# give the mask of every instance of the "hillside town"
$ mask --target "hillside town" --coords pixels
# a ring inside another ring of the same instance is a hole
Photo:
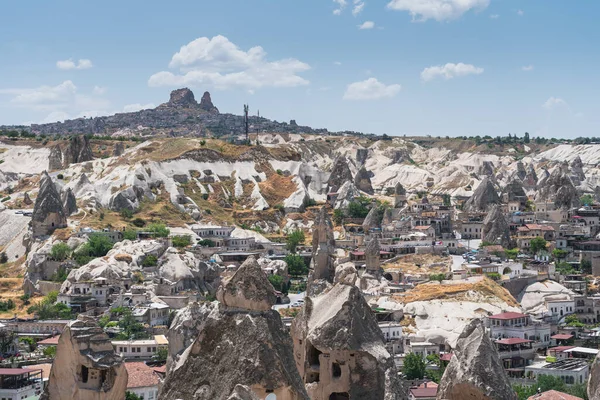
[[[75,136],[44,146],[26,137],[0,142],[4,198],[0,215],[9,238],[2,238],[2,271],[18,271],[11,277],[2,278],[0,398],[5,399],[406,399],[482,399],[553,399],[556,392],[568,399],[599,399],[600,393],[600,206],[595,166],[588,159],[596,145],[555,144],[535,149],[523,139],[514,145],[531,153],[516,161],[510,152],[491,156],[477,150],[459,155],[435,175],[420,154],[440,152],[437,147],[407,149],[405,139],[386,141],[361,138],[348,147],[348,137],[340,137],[325,169],[290,154],[280,156],[281,146],[270,133],[257,138],[261,145],[223,143],[218,153],[187,138],[187,148],[160,160],[178,138],[149,138],[140,143]],[[279,136],[288,152],[296,145],[316,151],[325,139],[307,134],[297,138]],[[16,153],[21,164],[36,163],[39,172],[27,173],[18,169]],[[571,161],[552,159],[558,148],[572,151]],[[399,177],[409,173],[430,175],[417,181]],[[381,179],[391,168],[397,168],[396,178]],[[458,183],[449,191],[449,178]],[[224,151],[238,152],[233,159]]]

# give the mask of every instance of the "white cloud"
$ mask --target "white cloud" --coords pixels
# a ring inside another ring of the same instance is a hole
[[[339,61],[335,61],[334,64],[335,65],[339,66],[343,64]]]
[[[89,69],[93,67],[91,60],[87,59],[79,59],[76,64],[71,58],[67,60],[57,61],[56,65],[58,69],[65,70],[71,70],[75,69],[78,70]]]
[[[124,106],[123,109],[124,112],[134,112],[146,109],[152,109],[156,107],[153,103],[143,104],[137,103],[133,103],[135,104],[129,104]]]
[[[354,16],[358,16],[363,10],[365,6],[365,4],[364,2],[359,0],[355,0],[354,2],[354,6],[352,10],[353,17]]]
[[[561,98],[554,97],[550,97],[542,106],[544,108],[550,110],[562,107],[565,107],[569,109],[569,106],[567,102]]]
[[[526,65],[521,68],[522,70],[527,72],[530,71],[534,70],[534,66],[532,65]]]
[[[94,90],[89,94],[79,93],[77,86],[71,80],[67,80],[55,86],[44,85],[36,88],[18,88],[0,89],[0,94],[6,94],[13,95],[9,102],[16,107],[27,109],[33,113],[43,113],[47,116],[40,120],[44,123],[57,121],[67,119],[73,116],[77,117],[84,116],[107,115],[111,109],[109,101],[97,94]],[[35,115],[31,119],[36,121]]]
[[[489,4],[491,0],[392,0],[388,3],[387,7],[393,10],[402,11],[408,11],[412,17],[414,21],[425,21],[429,19],[434,19],[438,21],[443,21],[457,19],[465,13],[471,10],[484,10]]]
[[[343,97],[344,100],[374,100],[386,98],[391,98],[397,95],[401,89],[401,85],[397,84],[386,85],[380,82],[375,78],[369,78],[367,80],[353,83],[348,85],[345,93]]]
[[[517,14],[518,16],[522,16],[524,15],[524,11],[520,9],[518,11],[517,9]]]
[[[106,93],[107,89],[104,87],[98,86],[94,86],[92,93],[96,95],[102,95]]]
[[[501,16],[498,14],[491,14],[490,17],[492,19],[497,19]]]
[[[362,24],[357,26],[361,30],[367,30],[372,29],[375,27],[375,23],[372,21],[366,21]]]
[[[426,68],[421,72],[421,79],[424,81],[429,81],[442,76],[445,80],[473,74],[477,75],[483,73],[485,69],[469,64],[460,63],[456,64],[452,63],[447,63],[446,65],[434,66]]]
[[[336,15],[341,15],[342,10],[340,9],[335,9],[334,11],[333,9],[333,14]]]
[[[338,8],[333,11],[334,16],[335,15],[339,15],[342,13],[343,9],[345,9],[347,5],[347,0],[333,0],[333,2],[337,4]]]
[[[297,74],[311,69],[310,65],[293,58],[283,59],[269,62],[266,58],[267,53],[259,46],[251,48],[247,51],[242,50],[236,45],[223,36],[219,35],[212,38],[201,37],[181,47],[179,51],[174,54],[168,66],[172,69],[179,69],[175,73],[168,71],[161,71],[151,76],[148,82],[149,86],[203,86],[210,85],[220,89],[234,88],[255,89],[266,87],[294,87],[306,85],[310,82]]]

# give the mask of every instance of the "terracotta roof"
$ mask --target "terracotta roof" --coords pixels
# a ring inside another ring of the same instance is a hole
[[[569,350],[575,348],[575,346],[557,346],[555,347],[549,348],[548,351],[556,353],[565,352],[563,351]]]
[[[508,338],[497,340],[496,343],[501,344],[511,345],[516,344],[529,343],[533,341],[525,339],[520,338],[516,338],[512,337],[514,338]]]
[[[539,230],[543,229],[541,225],[537,224],[526,224],[525,226],[530,230]]]
[[[450,361],[452,357],[453,353],[446,353],[444,354],[440,357],[441,362],[442,361]]]
[[[550,390],[540,394],[536,394],[528,398],[528,400],[583,400],[582,398],[561,392],[554,390]]]
[[[419,230],[427,230],[432,227],[430,225],[428,226],[416,226],[412,229]]]
[[[421,398],[435,398],[437,395],[438,388],[436,387],[429,387],[425,388],[411,388],[410,391],[413,397],[418,399]]]
[[[573,338],[573,335],[567,334],[558,334],[551,336],[551,339],[562,340],[567,340]]]
[[[128,375],[127,389],[133,388],[158,386],[159,380],[158,376],[154,372],[154,368],[148,366],[142,362],[126,362],[125,365]]]
[[[40,341],[39,340],[38,345],[58,345],[58,342],[60,335],[57,335]]]
[[[507,312],[498,314],[494,315],[488,317],[494,319],[507,320],[528,317],[528,315],[515,312]]]

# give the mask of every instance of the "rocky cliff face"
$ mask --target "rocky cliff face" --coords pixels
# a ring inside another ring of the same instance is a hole
[[[568,166],[562,163],[560,166],[556,167],[552,173],[547,178],[540,181],[538,187],[538,194],[535,200],[553,202],[557,208],[570,208],[579,204],[579,195],[569,175]]]
[[[158,397],[165,400],[187,399],[208,400],[227,400],[234,394],[238,385],[244,385],[260,398],[265,398],[268,393],[274,393],[278,399],[309,400],[293,360],[292,344],[277,312],[270,309],[275,300],[272,286],[260,268],[256,270],[256,261],[252,260],[240,266],[235,276],[218,291],[218,297],[225,302],[212,304],[209,314],[197,311],[188,314],[203,317],[195,321],[198,326],[195,330],[177,328],[181,323],[181,318],[175,319],[174,326],[178,332],[177,348],[184,345],[186,334],[197,334],[193,342],[172,363]],[[243,395],[239,389],[234,399]]]
[[[509,225],[500,206],[493,206],[493,207],[484,220],[482,227],[482,240],[485,242],[501,245],[505,248],[510,248],[511,241],[510,236]]]
[[[316,217],[313,227],[312,252],[312,259],[311,264],[312,270],[309,276],[308,288],[307,289],[308,293],[319,293],[332,283],[335,275],[335,268],[333,258],[333,253],[335,249],[335,240],[333,234],[333,225],[325,207],[322,207]]]
[[[371,182],[372,173],[366,170],[364,166],[359,169],[354,179],[354,183],[357,188],[362,191],[373,196],[374,192]]]
[[[84,135],[78,135],[71,138],[68,146],[65,151],[64,158],[64,162],[65,166],[74,163],[80,163],[82,162],[91,161],[93,158],[92,152],[88,136]]]
[[[40,400],[51,400],[76,399],[83,400],[121,400],[125,398],[125,392],[127,388],[128,374],[121,357],[116,355],[109,338],[93,319],[82,318],[69,323],[60,336],[55,359],[50,374],[48,384]]]
[[[488,177],[485,177],[473,193],[472,197],[467,200],[464,205],[463,210],[470,212],[484,212],[496,204],[500,204],[501,200],[493,184]]]
[[[189,88],[185,88],[173,90],[170,94],[170,98],[168,102],[161,105],[161,107],[180,108],[191,108],[197,106],[198,104],[193,93]]]
[[[330,191],[336,191],[340,189],[345,183],[352,180],[352,174],[348,165],[348,160],[344,157],[340,156],[335,159],[328,182],[328,186],[330,189]]]
[[[210,94],[207,90],[203,95],[199,106],[202,110],[212,113],[214,113],[218,114],[219,110],[213,105]]]
[[[294,343],[294,359],[312,400],[328,400],[332,398],[344,398],[368,400],[398,400],[407,398],[407,394],[398,379],[393,361],[384,346],[382,333],[367,303],[354,283],[356,281],[355,270],[351,265],[344,265],[337,278],[335,286],[320,295],[306,298],[304,308],[292,323],[291,333]]]
[[[48,173],[44,171],[40,181],[40,189],[34,207],[31,223],[32,233],[34,237],[49,235],[57,229],[67,227],[67,222],[66,215],[64,211],[61,197],[52,180]]]
[[[49,165],[48,167],[50,171],[53,171],[62,169],[64,165],[63,160],[63,156],[61,147],[58,145],[56,145],[51,148],[51,151],[49,157]]]
[[[65,213],[66,217],[76,213],[78,209],[77,207],[76,198],[71,188],[69,188],[63,192],[61,197],[62,199],[63,209]]]
[[[595,400],[600,399],[600,354],[595,359],[591,366],[589,379],[587,389],[588,398],[591,400]]]
[[[479,400],[517,400],[517,396],[512,388],[496,350],[480,319],[475,319],[466,327],[460,336],[453,356],[440,382],[437,395],[437,400],[462,400],[466,399]]]

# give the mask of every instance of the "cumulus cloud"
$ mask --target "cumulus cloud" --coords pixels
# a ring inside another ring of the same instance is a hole
[[[397,95],[401,89],[401,85],[395,84],[386,85],[382,83],[375,78],[370,78],[364,81],[356,82],[349,84],[343,97],[344,100],[376,100],[386,98],[391,98]]]
[[[432,66],[424,69],[421,73],[421,79],[424,81],[430,81],[439,77],[441,77],[447,80],[452,78],[465,76],[474,74],[476,75],[484,73],[484,69],[470,64],[458,63],[459,64],[451,63],[446,63],[448,64],[437,66]]]
[[[340,15],[343,9],[345,9],[347,5],[347,0],[333,0],[333,2],[337,4],[338,8],[333,11],[333,14],[336,15]]]
[[[517,14],[518,16],[522,16],[524,15],[524,11],[520,9],[518,11],[517,9]]]
[[[388,3],[387,7],[393,10],[402,11],[408,11],[412,17],[414,21],[425,21],[429,19],[434,19],[438,21],[444,21],[456,19],[471,10],[484,10],[489,4],[491,0],[392,0]]]
[[[532,65],[526,65],[528,66],[523,66],[521,69],[524,71],[529,72],[527,71],[532,71],[534,68],[534,66]]]
[[[365,2],[358,0],[354,0],[354,5],[352,11],[353,16],[358,16],[363,10],[365,6]]]
[[[361,30],[367,30],[372,29],[375,27],[375,23],[372,21],[366,21],[362,24],[358,25],[358,28]]]
[[[491,14],[490,17],[492,19],[497,19],[501,16],[498,14]]]
[[[310,65],[293,58],[270,61],[266,59],[267,54],[261,46],[251,47],[247,52],[241,49],[227,38],[220,35],[212,38],[203,37],[196,39],[180,48],[178,52],[174,54],[168,66],[176,72],[162,71],[151,76],[148,82],[149,86],[204,86],[209,85],[220,89],[241,88],[248,90],[266,87],[294,87],[306,85],[310,82],[297,74],[310,70]]]
[[[106,93],[107,89],[104,87],[98,86],[94,86],[92,93],[98,95],[102,95]]]
[[[71,59],[66,60],[57,61],[56,65],[58,69],[65,70],[78,70],[89,69],[93,67],[91,60],[87,59],[80,59],[76,62]]]
[[[570,108],[567,102],[561,98],[554,97],[550,97],[542,106],[544,108],[550,110],[562,107]]]
[[[152,109],[156,107],[153,103],[143,104],[137,103],[133,103],[135,104],[129,104],[124,106],[123,109],[124,112],[134,112],[147,109]]]
[[[343,64],[339,61],[335,61],[334,64],[334,65],[339,66]]]
[[[93,90],[89,93],[80,93],[76,85],[71,80],[67,80],[54,86],[50,85],[45,85],[34,88],[16,88],[0,89],[0,94],[4,94],[11,95],[10,104],[16,107],[22,108],[45,115],[45,118],[41,118],[42,123],[60,121],[73,117],[87,117],[101,115],[106,115],[110,110],[110,102]]]

